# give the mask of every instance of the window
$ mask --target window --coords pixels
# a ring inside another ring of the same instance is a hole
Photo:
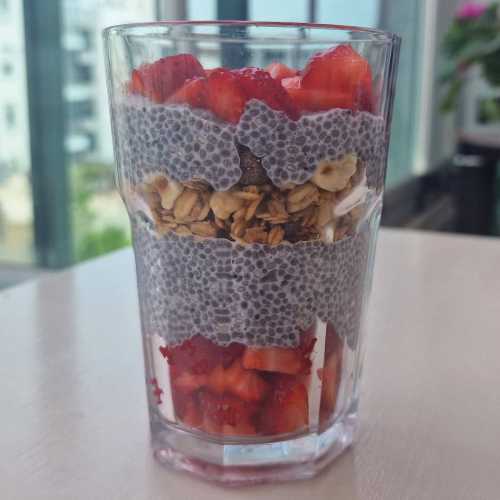
[[[380,0],[365,0],[361,1],[345,0],[317,0],[317,22],[331,24],[340,24],[361,26],[368,27],[376,27],[378,23],[380,7]]]
[[[391,132],[391,142],[386,184],[388,188],[398,185],[412,177],[415,165],[415,154],[417,127],[417,102],[419,71],[419,41],[422,4],[419,0],[410,0],[402,4],[385,1],[388,7],[382,21],[382,28],[395,32],[405,34],[401,49],[398,72],[397,91],[393,115],[393,120]]]
[[[6,77],[12,75],[14,70],[12,63],[6,61],[2,63],[1,68],[1,74]]]
[[[312,14],[318,22],[375,26],[405,33],[394,122],[389,184],[397,183],[411,175],[411,164],[404,155],[410,150],[414,134],[412,114],[418,69],[415,64],[418,10],[418,0],[397,3],[390,0],[314,0],[289,0],[285,3],[274,0],[153,0],[55,0],[51,2],[14,0],[0,0],[0,260],[14,260],[56,267],[91,257],[127,243],[129,238],[127,214],[113,184],[114,162],[107,99],[101,29],[112,24],[155,20],[158,8],[165,18],[216,19],[226,5],[239,4],[241,13],[255,20],[310,21]],[[280,53],[271,48],[256,64],[263,66],[280,57]],[[212,54],[204,54],[204,64],[217,65]],[[42,46],[44,56],[51,54],[42,64],[37,64]],[[25,15],[26,24],[35,28],[24,32]],[[43,89],[38,83],[40,78],[46,83]],[[35,117],[30,124],[28,114]],[[108,238],[109,233],[119,237]]]
[[[0,262],[6,261],[24,264],[33,262],[33,213],[30,180],[30,142],[29,137],[25,69],[25,58],[23,24],[22,0],[0,0]]]
[[[71,191],[70,196],[70,223],[72,230],[72,261],[84,260],[120,247],[130,242],[128,217],[114,185],[114,164],[107,98],[101,30],[108,25],[137,21],[148,21],[155,18],[156,0],[62,0],[63,38],[66,42],[64,48],[64,107],[66,111],[68,134],[64,143],[68,160],[67,169]]]
[[[255,20],[282,21],[284,20],[284,14],[286,11],[286,20],[292,22],[303,22],[308,20],[308,2],[304,0],[288,0],[285,8],[285,2],[275,2],[268,0],[250,0],[248,3],[249,19]]]
[[[0,15],[5,15],[8,13],[9,9],[9,0],[0,0]]]
[[[7,104],[5,107],[5,121],[7,130],[12,130],[15,128],[16,124],[16,118],[15,107],[11,104]]]

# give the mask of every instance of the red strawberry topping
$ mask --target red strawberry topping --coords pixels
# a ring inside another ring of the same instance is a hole
[[[172,104],[179,103],[185,103],[195,108],[205,108],[207,104],[208,94],[208,86],[206,78],[195,78],[185,82],[183,86],[168,98],[167,102]]]
[[[291,68],[284,64],[278,62],[274,62],[270,64],[264,69],[271,75],[271,77],[279,81],[285,78],[293,77],[298,75],[298,70]]]
[[[301,88],[305,90],[330,92],[345,99],[351,109],[372,111],[372,77],[370,65],[366,59],[361,56],[349,45],[339,45],[339,46],[317,54],[311,58],[301,77]]]
[[[237,78],[234,73],[226,69],[220,68],[210,73],[208,80],[208,90],[207,107],[215,114],[222,119],[229,122],[234,123],[238,122],[244,110],[246,101],[245,95],[240,86]]]
[[[283,111],[289,116],[294,119],[298,118],[298,114],[294,104],[288,94],[279,83],[279,82],[272,78],[268,72],[261,69],[249,67],[238,70],[234,72],[238,77],[239,84],[248,100],[253,99],[257,99],[265,103],[274,110]]]
[[[172,56],[164,57],[151,64],[143,64],[132,72],[131,80],[129,84],[129,92],[142,95],[158,103],[163,103],[178,89],[183,85],[186,80],[195,77],[206,76],[203,68],[197,59],[193,56],[189,54],[180,54]]]
[[[334,90],[312,89],[305,89],[302,85],[301,77],[295,77],[282,79],[282,86],[286,89],[292,100],[298,109],[303,112],[307,111],[312,112],[322,111],[334,108],[352,109],[353,104],[353,100],[351,95],[347,93]]]

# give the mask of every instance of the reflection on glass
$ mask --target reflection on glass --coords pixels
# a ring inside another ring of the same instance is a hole
[[[29,137],[27,106],[22,0],[0,1],[0,261],[27,263],[33,261],[33,217],[30,178]]]
[[[67,133],[64,139],[70,168],[71,204],[75,260],[80,261],[120,248],[128,244],[130,239],[127,218],[114,185],[112,142],[109,121],[102,52],[101,30],[106,26],[130,22],[150,21],[155,19],[155,0],[62,0],[64,68],[65,72],[64,96],[67,124]]]

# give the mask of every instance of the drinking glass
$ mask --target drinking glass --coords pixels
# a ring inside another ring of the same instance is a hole
[[[399,44],[399,37],[378,30],[328,25],[220,21],[216,22],[169,22],[115,26],[104,31],[108,82],[118,187],[130,217],[136,265],[152,442],[155,457],[163,464],[231,485],[304,478],[315,475],[352,443],[358,413],[359,386],[376,239],[380,219]]]

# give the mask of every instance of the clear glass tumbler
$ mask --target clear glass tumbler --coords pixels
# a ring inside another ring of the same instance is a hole
[[[112,26],[104,32],[118,186],[130,216],[135,254],[153,449],[159,462],[229,485],[312,477],[352,443],[357,414],[366,311],[371,282],[375,243],[380,218],[399,45],[398,36],[375,30],[327,25],[230,22],[174,22]]]

